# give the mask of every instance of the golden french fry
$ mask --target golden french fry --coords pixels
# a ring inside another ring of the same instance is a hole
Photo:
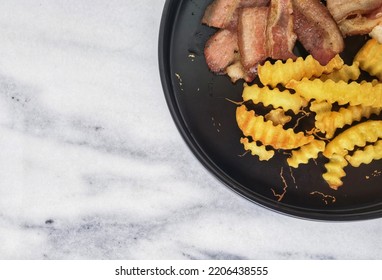
[[[305,136],[303,132],[296,133],[291,129],[286,130],[280,125],[274,126],[271,121],[265,121],[263,116],[256,116],[254,111],[247,111],[245,105],[239,106],[236,111],[236,120],[239,127],[242,131],[245,136],[251,136],[254,141],[260,141],[264,145],[269,145],[276,149],[294,149],[302,146],[312,141],[315,138],[312,136]]]
[[[244,149],[251,152],[251,154],[255,156],[256,155],[258,156],[260,161],[267,161],[273,157],[275,153],[275,151],[273,150],[266,150],[266,147],[262,145],[259,146],[255,141],[250,142],[247,137],[243,137],[240,139],[240,143],[244,145]]]
[[[361,69],[367,71],[371,75],[376,76],[381,82],[382,78],[382,45],[375,39],[369,39],[366,43],[357,54],[354,61],[358,62]]]
[[[305,78],[300,81],[291,80],[285,87],[293,89],[301,96],[308,100],[327,101],[331,103],[337,102],[340,105],[350,104],[352,106],[361,104],[365,106],[382,107],[382,84],[373,85],[372,83],[362,83],[353,82],[349,84],[343,81],[335,82],[331,80],[327,80],[324,82],[319,79],[311,80]]]
[[[311,102],[310,106],[310,110],[315,113],[315,118],[316,122],[322,119],[323,115],[327,114],[327,113],[331,112],[332,108],[332,104],[326,101],[319,102],[315,100]],[[317,128],[318,127],[315,127],[315,131]]]
[[[372,120],[367,121],[351,127],[335,137],[332,141],[328,143],[323,153],[326,158],[331,158],[333,154],[344,156],[350,151],[354,150],[355,146],[364,147],[368,143],[373,143],[382,137],[382,121]]]
[[[261,103],[265,106],[271,105],[275,108],[282,108],[286,111],[291,109],[296,115],[300,111],[302,107],[307,106],[307,101],[303,98],[297,94],[292,94],[287,90],[281,91],[277,88],[271,89],[266,86],[261,88],[255,84],[251,86],[245,85],[242,96],[244,101],[252,100],[256,104]]]
[[[352,79],[354,81],[358,79],[361,73],[359,67],[359,62],[355,62],[351,65],[343,65],[343,67],[328,74],[324,74],[319,77],[320,80],[324,81],[328,80],[332,80],[336,82],[343,81],[348,82]]]
[[[310,105],[310,110],[315,113],[316,113],[316,120],[318,115],[319,116],[323,114],[331,111],[332,109],[332,104],[328,102],[324,101],[319,102],[317,101],[312,101]]]
[[[337,190],[338,188],[339,187],[343,185],[341,178],[345,176],[346,174],[344,170],[344,168],[349,164],[343,156],[334,153],[327,164],[325,164],[326,171],[323,175],[324,180],[326,181],[331,188]]]
[[[301,57],[297,58],[296,61],[289,59],[284,63],[280,60],[277,60],[274,65],[268,61],[261,65],[258,66],[258,74],[261,82],[265,85],[270,85],[272,88],[279,84],[285,85],[292,80],[300,80],[305,77],[305,78],[318,77],[325,73],[329,73],[333,71],[342,67],[344,63],[342,59],[339,55],[335,56],[326,66],[323,66],[316,60],[310,55],[304,59]]]
[[[340,108],[338,112],[337,111],[333,111],[321,113],[317,119],[315,124],[319,131],[325,133],[327,138],[329,139],[333,137],[336,130],[342,128],[346,125],[350,125],[356,121],[360,121],[364,117],[369,118],[373,114],[378,115],[382,111],[382,107],[374,108],[369,106],[357,105],[355,106],[349,106],[346,108]]]
[[[280,125],[284,126],[287,123],[291,121],[292,117],[287,115],[286,115],[284,110],[280,108],[279,108],[271,110],[268,114],[267,114],[264,116],[266,121],[270,120],[275,125]]]
[[[300,149],[292,151],[292,155],[291,157],[287,159],[288,165],[294,168],[299,168],[297,167],[301,164],[307,164],[310,158],[311,159],[315,159],[317,158],[319,153],[324,151],[326,143],[324,141],[318,140],[313,140],[313,141],[301,147]]]
[[[373,80],[369,82],[370,81],[363,80],[359,83],[363,84],[366,83],[370,83],[374,86],[375,86],[381,82],[377,79],[373,79]]]
[[[368,164],[372,162],[373,160],[377,160],[382,159],[382,140],[378,140],[375,144],[368,145],[362,150],[358,150],[352,155],[346,155],[345,157],[348,162],[354,167],[358,167],[362,164]]]

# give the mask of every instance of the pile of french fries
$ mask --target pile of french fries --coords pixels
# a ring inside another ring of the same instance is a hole
[[[346,175],[344,168],[349,165],[356,167],[382,158],[382,120],[371,120],[369,116],[381,114],[382,108],[382,45],[376,39],[369,39],[354,58],[352,65],[345,65],[343,59],[338,55],[331,60],[328,65],[322,66],[311,56],[295,60],[277,61],[273,64],[268,62],[258,68],[259,79],[262,85],[245,85],[242,96],[243,101],[236,111],[236,121],[244,136],[240,140],[246,150],[259,157],[260,160],[270,160],[275,154],[275,150],[289,151],[290,157],[286,159],[290,167],[298,168],[300,164],[307,164],[310,159],[316,159],[321,152],[328,160],[323,178],[331,188],[336,189],[343,185],[342,178]],[[288,111],[297,117],[297,113],[309,111],[314,113],[315,124],[313,130],[296,132],[291,128],[285,130],[284,126],[293,118]],[[273,107],[265,115],[249,109],[245,105],[247,101]],[[367,72],[376,79],[370,81],[358,81],[362,70]],[[344,130],[338,133],[338,128]]]

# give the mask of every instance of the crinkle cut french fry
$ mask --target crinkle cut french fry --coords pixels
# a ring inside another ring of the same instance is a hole
[[[374,86],[378,85],[380,82],[378,79],[373,79],[373,80],[369,82],[369,81],[363,80],[359,83],[361,84],[368,83],[370,83]]]
[[[332,108],[332,104],[328,102],[325,101],[319,102],[315,100],[311,102],[310,107],[309,109],[313,112],[315,113],[315,120],[317,121],[322,119],[322,116],[329,112],[331,112]]]
[[[260,141],[264,145],[269,145],[276,149],[294,149],[302,146],[312,141],[315,138],[312,136],[305,136],[303,132],[296,133],[291,129],[286,130],[280,125],[274,126],[271,121],[265,121],[263,116],[256,116],[254,111],[247,111],[245,105],[239,106],[236,111],[236,120],[239,127],[242,131],[245,136],[251,136],[254,141]]]
[[[328,184],[331,188],[337,190],[338,188],[339,187],[343,185],[341,178],[347,175],[346,174],[344,170],[344,168],[349,164],[343,156],[337,154],[333,154],[328,163],[326,165],[325,163],[326,172],[322,175],[324,179]]]
[[[244,101],[252,100],[256,104],[261,103],[265,106],[271,105],[275,108],[282,108],[286,111],[291,109],[296,115],[300,110],[301,108],[307,105],[307,101],[303,98],[297,94],[292,94],[287,90],[281,91],[277,88],[271,89],[266,86],[261,88],[255,84],[251,86],[245,85],[242,96]]]
[[[337,82],[330,80],[324,82],[319,79],[309,80],[304,78],[303,80],[299,81],[292,80],[285,87],[293,89],[304,98],[308,100],[327,101],[331,103],[338,102],[339,105],[349,104],[353,106],[363,104],[364,106],[381,107],[382,105],[382,84],[373,85],[372,83],[362,83],[352,82],[349,84],[343,81]]]
[[[328,80],[332,80],[336,82],[341,81],[349,82],[350,80],[354,81],[358,79],[361,73],[358,62],[355,62],[351,65],[343,65],[343,67],[328,74],[324,74],[319,77],[320,80],[324,81]]]
[[[251,154],[255,156],[256,155],[258,156],[260,161],[267,161],[273,157],[275,153],[275,151],[273,150],[266,150],[266,147],[262,145],[259,146],[255,141],[250,142],[247,137],[243,137],[240,139],[240,143],[244,145],[244,149],[251,152]]]
[[[350,125],[356,121],[360,121],[364,117],[369,118],[373,114],[378,115],[382,111],[382,107],[375,108],[368,106],[359,105],[355,106],[349,106],[346,108],[342,108],[337,112],[335,111],[325,112],[319,115],[319,119],[318,117],[315,124],[319,131],[325,133],[327,138],[329,139],[333,137],[336,130],[342,128],[346,125]]]
[[[280,125],[284,126],[284,125],[292,120],[292,117],[285,114],[285,112],[282,108],[278,108],[272,110],[264,116],[266,121],[270,120],[275,125]]]
[[[361,69],[367,71],[371,75],[375,76],[382,82],[382,44],[378,43],[377,39],[369,39],[366,43],[356,55],[354,61],[359,63]]]
[[[382,140],[378,140],[373,146],[373,144],[365,146],[365,148],[361,150],[357,150],[353,155],[346,155],[345,157],[348,162],[354,167],[358,167],[362,164],[368,164],[372,162],[373,160],[377,160],[382,159]]]
[[[328,102],[324,101],[319,102],[315,100],[311,102],[310,107],[309,109],[313,112],[316,113],[316,120],[319,119],[322,114],[329,112],[332,110],[332,104]]]
[[[326,143],[324,141],[318,140],[313,140],[313,141],[301,147],[300,149],[291,151],[293,152],[291,157],[287,159],[288,165],[294,168],[299,168],[297,167],[301,164],[306,164],[308,163],[310,159],[315,159],[318,157],[319,153],[324,151]]]
[[[258,73],[260,81],[265,85],[270,85],[272,88],[279,84],[285,85],[291,80],[300,80],[305,77],[305,78],[318,77],[325,73],[330,73],[333,71],[342,67],[344,63],[342,59],[339,55],[335,56],[326,66],[323,66],[316,60],[310,55],[304,59],[301,57],[297,58],[295,62],[291,59],[288,59],[285,63],[278,59],[273,65],[267,60],[263,65],[258,65]]]
[[[360,147],[364,147],[368,143],[373,143],[382,137],[382,121],[378,120],[368,120],[368,121],[358,124],[349,128],[335,137],[332,141],[328,143],[323,153],[326,158],[331,158],[333,154],[344,156],[350,151],[354,150],[356,146]]]

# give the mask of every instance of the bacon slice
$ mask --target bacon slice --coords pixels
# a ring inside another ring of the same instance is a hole
[[[338,24],[341,31],[344,36],[355,35],[361,35],[369,33],[377,25],[382,23],[382,0],[365,0],[361,1],[337,0],[327,0],[327,6],[330,12]]]
[[[292,0],[294,17],[294,30],[297,35],[298,39],[304,47],[320,64],[325,65],[337,54],[341,52],[344,48],[344,43],[342,35],[336,23],[326,7],[318,0]]]
[[[239,60],[237,61],[226,68],[227,75],[230,77],[232,82],[234,83],[239,80],[242,79],[247,82],[251,82],[256,78],[256,74],[247,72],[246,71]]]
[[[238,50],[239,52],[238,44],[238,40],[236,32],[226,29],[221,29],[214,34],[207,42],[204,51],[205,58],[208,66],[211,71],[217,73],[225,73],[226,68],[231,64],[238,59]]]
[[[355,0],[357,1],[351,0],[327,0],[327,7],[334,19],[338,22],[345,19],[350,16],[362,14],[366,14],[382,6],[382,0]]]
[[[239,16],[238,27],[238,42],[241,58],[241,62],[246,71],[250,73],[257,73],[257,65],[262,62],[267,58],[267,53],[266,32],[268,13],[269,10],[268,7],[254,7],[252,8],[243,8]]]
[[[239,7],[241,0],[215,0],[207,7],[202,19],[202,23],[212,27],[221,28],[225,28],[229,26],[234,17],[236,9]]]
[[[268,5],[270,1],[271,0],[241,0],[239,6],[242,7],[264,7]]]
[[[226,28],[235,29],[237,26],[237,21],[239,17],[240,8],[251,7],[260,7],[267,6],[271,0],[214,0],[207,8],[202,19],[202,23],[212,27],[221,28]]]
[[[354,18],[342,21],[343,22],[339,23],[339,27],[341,31],[344,36],[359,35],[367,34],[371,32],[373,28],[380,24],[382,24],[382,12],[379,16],[375,18],[371,18],[363,16],[358,16]]]
[[[293,30],[293,17],[292,15],[293,11],[292,4],[291,0],[271,0],[271,2],[267,26],[268,50],[270,58],[277,59],[286,60],[289,58],[296,59],[296,57],[292,51],[296,41],[297,37]]]

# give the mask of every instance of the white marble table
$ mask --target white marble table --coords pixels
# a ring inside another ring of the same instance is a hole
[[[159,78],[157,58],[157,45],[159,26],[164,0],[34,0],[1,0],[0,5],[0,259],[375,259],[382,258],[382,220],[345,223],[326,223],[301,220],[274,213],[251,203],[235,194],[206,171],[191,153],[177,131],[166,105]]]

